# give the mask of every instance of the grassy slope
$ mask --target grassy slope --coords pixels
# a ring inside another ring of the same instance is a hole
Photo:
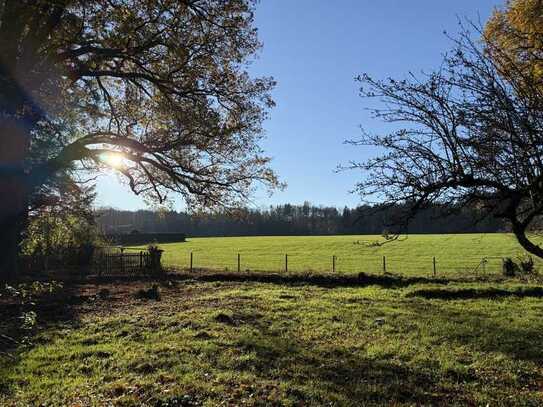
[[[473,272],[483,257],[491,256],[502,257],[516,257],[522,251],[512,234],[465,234],[463,235],[411,235],[406,240],[391,242],[381,246],[368,246],[373,242],[383,242],[381,236],[324,236],[302,237],[246,237],[190,238],[186,243],[174,243],[160,245],[165,249],[164,258],[166,264],[188,268],[190,252],[194,254],[194,267],[237,270],[237,253],[241,253],[241,268],[251,270],[284,271],[285,253],[289,255],[289,271],[330,271],[332,266],[332,255],[337,256],[337,272],[359,272],[382,273],[382,256],[386,256],[387,271],[409,275],[428,275],[432,273],[432,257],[436,256],[438,275],[465,275]],[[495,258],[490,260],[485,271],[499,274],[502,260]]]
[[[37,338],[35,347],[23,352],[16,363],[0,358],[0,405],[70,405],[183,405],[342,405],[385,404],[532,405],[543,404],[543,349],[543,303],[535,298],[519,298],[455,300],[428,300],[408,295],[418,289],[429,289],[430,285],[417,285],[395,289],[384,289],[377,286],[352,288],[326,288],[313,285],[283,286],[273,284],[190,281],[163,288],[163,301],[138,300],[132,295],[138,286],[107,286],[112,294],[103,300],[93,296],[101,287],[87,287],[85,294],[89,300],[78,308],[78,321],[50,327]],[[468,284],[458,283],[453,287],[442,285],[442,289],[464,289]]]

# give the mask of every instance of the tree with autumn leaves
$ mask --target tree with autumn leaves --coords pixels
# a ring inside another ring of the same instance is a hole
[[[508,2],[505,8],[496,10],[486,24],[483,34],[483,38],[494,61],[498,64],[499,68],[505,75],[520,76],[526,81],[526,86],[538,86],[543,88],[543,0],[514,0]]]
[[[30,211],[34,204],[59,199],[58,185],[67,177],[73,181],[78,174],[101,171],[106,166],[112,167],[125,181],[134,193],[162,203],[174,193],[183,197],[189,206],[209,209],[239,205],[247,199],[257,181],[273,190],[279,183],[259,145],[262,135],[262,123],[273,103],[269,93],[275,82],[270,78],[251,78],[246,67],[261,46],[253,22],[254,0],[101,0],[0,0],[0,195],[0,248],[0,279],[6,279],[16,274],[18,246]]]

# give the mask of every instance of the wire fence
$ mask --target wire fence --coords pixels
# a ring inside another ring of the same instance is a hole
[[[206,251],[196,251],[171,258],[165,262],[166,266],[173,266],[190,272],[203,269],[219,271],[258,272],[277,272],[281,273],[302,272],[317,272],[351,274],[362,272],[372,274],[392,273],[402,275],[415,276],[450,277],[455,276],[464,277],[502,274],[505,257],[494,256],[468,257],[449,257],[429,256],[407,257],[395,255],[359,255],[339,256],[332,254],[323,254],[315,253],[308,256],[307,254],[234,252],[230,253],[214,253]],[[534,259],[536,270],[543,269],[543,262]]]

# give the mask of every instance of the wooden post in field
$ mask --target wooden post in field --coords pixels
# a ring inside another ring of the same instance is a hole
[[[238,253],[237,256],[237,266],[238,274],[241,270],[240,261],[240,253]]]
[[[435,278],[436,274],[436,259],[434,255],[433,260],[433,275]]]
[[[104,252],[100,252],[100,254],[98,258],[99,259],[98,268],[98,277],[101,277],[102,273],[102,271],[104,264],[104,260],[105,258],[107,262],[107,259],[104,254]]]
[[[383,256],[383,272],[385,275],[386,271],[386,258],[387,257]]]
[[[140,251],[139,262],[140,271],[141,270],[143,270],[143,251]]]
[[[124,260],[124,247],[121,247],[120,251],[121,253],[120,259],[121,267],[121,272],[124,276],[125,269]]]
[[[193,252],[190,252],[190,271],[192,274],[193,268]]]
[[[288,273],[288,254],[285,254],[285,272]]]
[[[334,254],[332,257],[332,270],[335,274],[336,268],[336,257]]]

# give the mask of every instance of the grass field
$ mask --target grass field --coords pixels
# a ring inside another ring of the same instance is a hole
[[[237,254],[240,254],[241,271],[285,271],[285,254],[288,254],[288,270],[296,272],[312,271],[323,272],[332,271],[332,256],[336,256],[336,273],[383,273],[383,256],[386,256],[386,271],[406,275],[433,275],[433,257],[436,257],[436,274],[444,276],[480,274],[484,272],[496,274],[501,272],[501,257],[516,257],[523,252],[512,234],[462,234],[460,235],[411,235],[406,238],[380,245],[385,240],[380,236],[315,236],[293,237],[243,237],[189,238],[187,242],[163,244],[165,264],[185,268],[189,266],[190,253],[193,252],[193,267],[221,270],[237,270]],[[486,264],[480,264],[484,257],[488,258]]]
[[[163,244],[166,265],[187,266],[190,251],[194,254],[194,267],[216,269],[165,274],[161,279],[77,280],[19,305],[0,287],[0,406],[144,406],[155,407],[196,406],[236,406],[491,405],[543,406],[543,288],[540,277],[507,279],[502,276],[480,275],[474,279],[470,267],[484,257],[516,256],[521,251],[512,236],[503,234],[485,235],[462,235],[416,236],[379,246],[370,245],[381,237],[360,236],[217,238],[190,239],[187,243]],[[161,301],[138,295],[155,284],[161,286]],[[21,322],[21,312],[35,310],[36,322],[26,329]],[[381,275],[381,256],[386,255],[389,271],[407,276]],[[432,256],[437,258],[438,278],[423,278],[432,273]],[[338,256],[336,274],[321,272],[331,268],[331,255]],[[289,274],[275,273],[282,270],[285,252],[289,254]],[[237,274],[237,253],[241,253],[242,269],[252,272]],[[360,271],[375,275],[353,276],[349,274]]]
[[[501,293],[515,292],[521,294],[491,299],[496,283],[412,284],[401,287],[366,286],[344,287],[324,286],[307,281],[293,285],[256,282],[202,281],[186,276],[190,280],[162,282],[162,301],[139,299],[134,294],[142,287],[149,287],[151,282],[87,284],[60,295],[58,301],[48,299],[39,314],[40,332],[9,358],[0,355],[0,406],[15,406],[235,406],[488,405],[513,405],[538,406],[543,404],[543,305],[540,298],[532,297],[526,285],[519,291],[518,282],[505,282],[498,286]],[[7,308],[0,307],[0,329],[14,316],[6,315]],[[433,293],[437,299],[426,299],[422,292]],[[460,299],[462,293],[469,293],[468,299]]]

